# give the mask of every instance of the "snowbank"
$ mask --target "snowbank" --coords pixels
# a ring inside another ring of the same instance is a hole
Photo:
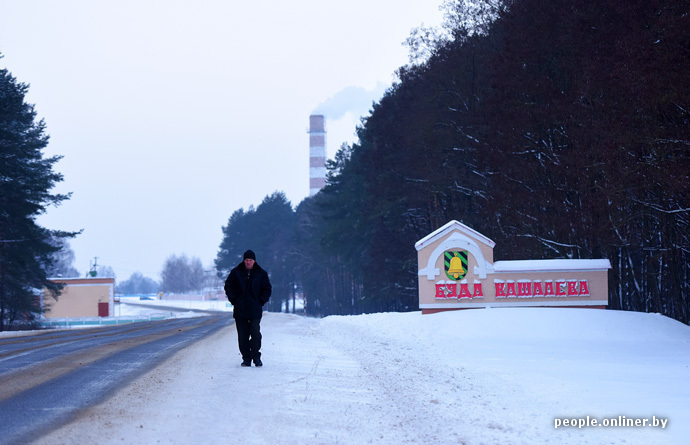
[[[682,444],[690,437],[690,327],[659,315],[586,309],[475,309],[423,316],[419,313],[394,313],[312,319],[286,314],[266,314],[261,328],[264,334],[264,368],[241,368],[233,326],[179,353],[162,366],[139,379],[76,422],[43,439],[40,443],[123,443],[142,444],[223,443],[292,444],[431,443],[506,444],[560,443],[573,444],[627,443]],[[568,427],[554,428],[555,418],[587,418],[602,420],[615,418],[668,419],[667,427]]]

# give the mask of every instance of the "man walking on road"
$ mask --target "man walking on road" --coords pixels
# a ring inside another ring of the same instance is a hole
[[[272,288],[267,272],[260,267],[252,250],[248,250],[244,253],[242,262],[232,269],[226,280],[224,288],[229,301],[233,306],[233,314],[238,335],[239,349],[243,359],[241,366],[250,367],[252,360],[257,367],[262,366],[260,347],[262,336],[260,330],[260,324],[263,307],[271,296]]]

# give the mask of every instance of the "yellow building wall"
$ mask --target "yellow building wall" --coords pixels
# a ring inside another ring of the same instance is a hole
[[[114,278],[81,278],[79,279],[56,279],[51,281],[66,284],[61,294],[56,301],[48,291],[44,291],[44,296],[43,301],[46,318],[96,317],[99,316],[99,303],[108,303],[108,314],[113,315]]]

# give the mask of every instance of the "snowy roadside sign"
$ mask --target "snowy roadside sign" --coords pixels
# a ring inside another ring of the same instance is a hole
[[[608,304],[608,271],[611,267],[609,259],[574,259],[493,261],[494,242],[480,233],[457,221],[453,220],[420,240],[414,245],[418,252],[419,305],[424,313],[467,308],[504,307],[584,307],[605,308]]]

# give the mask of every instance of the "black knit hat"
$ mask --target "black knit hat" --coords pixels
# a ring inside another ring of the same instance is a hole
[[[255,261],[256,261],[255,253],[251,250],[246,250],[248,251],[244,252],[243,259],[251,259]]]

